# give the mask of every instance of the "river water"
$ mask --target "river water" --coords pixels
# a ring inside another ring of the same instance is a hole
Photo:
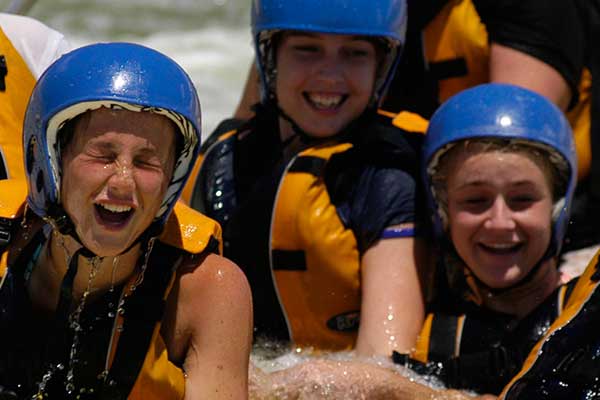
[[[248,68],[252,59],[252,49],[249,22],[249,0],[38,0],[27,14],[64,33],[74,47],[100,41],[128,41],[147,45],[165,53],[182,65],[192,78],[199,92],[203,113],[203,137],[207,136],[220,120],[231,115],[238,102]],[[0,11],[8,6],[10,0],[0,0]]]

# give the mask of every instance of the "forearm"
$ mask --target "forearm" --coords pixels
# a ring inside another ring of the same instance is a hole
[[[436,390],[410,380],[396,372],[376,365],[359,362],[343,362],[327,360],[317,360],[308,362],[294,367],[267,375],[261,372],[250,373],[250,399],[308,399],[367,398],[373,400],[450,400],[473,399],[472,397],[457,391],[449,390]]]

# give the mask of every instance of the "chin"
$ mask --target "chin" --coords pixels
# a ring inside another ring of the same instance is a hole
[[[128,249],[131,245],[130,240],[122,240],[118,241],[112,240],[94,239],[88,240],[82,239],[83,244],[87,249],[91,251],[98,256],[103,257],[111,257],[116,256],[121,254]]]

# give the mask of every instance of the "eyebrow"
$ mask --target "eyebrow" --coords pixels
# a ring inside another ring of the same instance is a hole
[[[475,180],[465,182],[465,183],[459,186],[454,187],[454,189],[461,189],[473,187],[479,187],[483,186],[488,185],[487,181],[479,179],[475,179]],[[532,180],[523,179],[518,181],[510,183],[510,187],[529,186],[535,186],[535,184]]]
[[[116,151],[119,147],[112,142],[108,141],[97,141],[99,142],[94,142],[89,145],[96,148],[105,151]],[[146,146],[136,149],[136,153],[146,156],[153,156],[158,155],[157,149]]]

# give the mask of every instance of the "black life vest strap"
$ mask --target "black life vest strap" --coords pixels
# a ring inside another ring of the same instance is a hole
[[[170,289],[170,284],[178,263],[172,262],[182,256],[181,251],[175,248],[156,241],[144,275],[144,279],[124,302],[122,309],[122,313],[124,321],[114,359],[101,394],[100,399],[126,399],[131,391],[143,366],[155,329],[162,319],[165,308],[165,292]],[[139,263],[143,262],[144,257],[142,256]]]
[[[0,92],[5,92],[6,90],[6,86],[5,77],[6,77],[8,73],[8,69],[5,56],[4,55],[0,55]]]

